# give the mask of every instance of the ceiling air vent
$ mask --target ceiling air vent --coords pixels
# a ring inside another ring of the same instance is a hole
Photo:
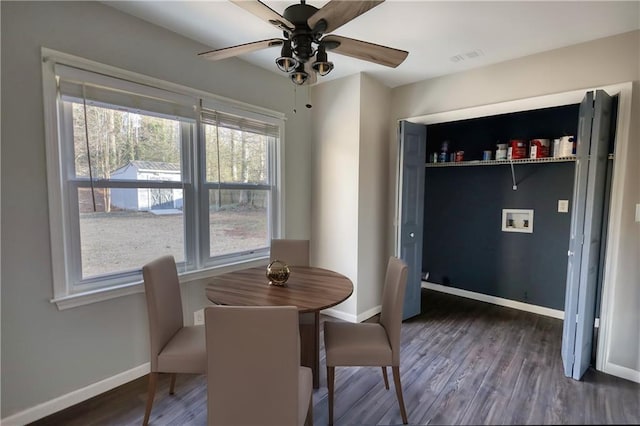
[[[450,57],[450,61],[455,63],[466,60],[467,59],[474,59],[484,55],[482,51],[483,50],[476,49],[478,50],[471,51],[464,54],[458,54],[454,56]]]

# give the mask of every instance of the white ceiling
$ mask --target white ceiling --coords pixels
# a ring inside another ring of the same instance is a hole
[[[335,68],[328,76],[319,78],[319,83],[364,71],[390,87],[394,87],[438,76],[462,71],[625,32],[640,29],[640,1],[552,1],[548,2],[534,1],[425,1],[388,0],[331,33],[409,51],[409,57],[396,69],[340,55],[329,53],[329,60],[334,62]],[[280,38],[283,34],[274,27],[241,8],[225,0],[210,1],[108,1],[102,2],[122,11],[166,28],[209,46],[214,49],[271,38]],[[237,57],[281,75],[274,62],[280,48],[275,47]],[[268,6],[280,13],[295,1],[265,1]],[[327,1],[310,0],[306,3],[321,8]]]

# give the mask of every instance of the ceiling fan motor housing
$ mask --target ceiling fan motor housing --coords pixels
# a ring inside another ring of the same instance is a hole
[[[301,62],[305,63],[313,56],[314,52],[312,44],[312,39],[308,35],[304,34],[294,35],[292,38],[292,45],[293,51],[297,59]]]
[[[307,25],[307,21],[309,17],[310,17],[318,11],[316,7],[303,3],[299,4],[296,4],[289,6],[285,9],[282,16],[297,27],[303,26],[310,30],[310,29]]]
[[[319,43],[322,34],[321,29],[326,27],[326,22],[322,19],[316,29],[312,29],[308,26],[307,22],[309,18],[319,10],[315,7],[302,2],[301,4],[295,4],[286,8],[282,16],[296,26],[290,34],[285,33],[285,36],[291,40],[294,54],[300,62],[307,62],[315,54],[313,46],[313,43]]]

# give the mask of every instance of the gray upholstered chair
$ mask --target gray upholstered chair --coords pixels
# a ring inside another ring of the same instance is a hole
[[[142,267],[150,331],[150,370],[147,401],[143,425],[147,425],[149,420],[155,394],[159,373],[171,373],[170,394],[174,393],[176,373],[204,374],[206,370],[206,356],[205,331],[203,326],[184,326],[182,303],[176,266],[173,256],[164,256],[150,262]]]
[[[205,308],[205,321],[207,349],[207,393],[208,425],[233,426],[259,425],[264,426],[296,426],[312,424],[312,377],[310,368],[300,366],[300,358],[297,308],[293,306],[230,306],[216,305]]]
[[[400,342],[403,304],[407,278],[407,265],[401,260],[395,257],[390,257],[387,267],[382,302],[382,309],[378,323],[353,323],[329,321],[324,322],[324,334],[326,357],[329,416],[329,424],[333,424],[333,410],[335,366],[381,366],[386,389],[389,389],[386,367],[391,366],[393,374],[396,393],[404,425],[408,423],[402,393],[399,368],[400,360]]]
[[[309,240],[283,239],[271,239],[270,261],[279,260],[290,266],[309,266],[310,262],[309,257]]]

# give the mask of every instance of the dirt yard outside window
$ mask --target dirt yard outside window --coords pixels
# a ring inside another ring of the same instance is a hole
[[[83,273],[84,278],[112,273],[139,269],[147,262],[162,255],[172,254],[177,262],[184,261],[184,226],[182,214],[155,214],[147,212],[108,212],[81,213],[80,224]],[[210,213],[210,255],[214,256],[260,248],[268,246],[267,237],[268,233],[267,214],[266,209],[249,209],[247,210],[223,210]]]

